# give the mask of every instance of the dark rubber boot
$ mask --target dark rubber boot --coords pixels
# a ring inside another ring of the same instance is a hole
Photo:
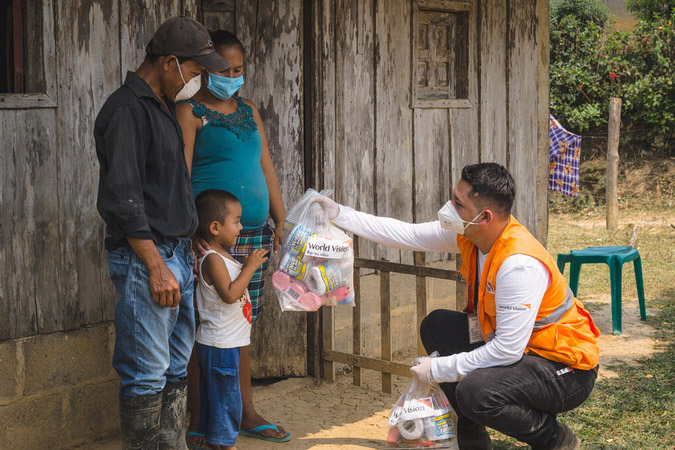
[[[458,445],[460,450],[493,450],[491,439],[485,427],[478,424],[473,423],[468,427],[461,427],[465,429],[458,429],[458,437],[457,435]]]
[[[166,450],[187,450],[186,437],[187,387],[187,380],[176,383],[169,383],[167,382],[162,394],[161,414],[159,444],[159,449]]]
[[[160,419],[162,394],[157,394],[153,395],[124,397],[126,396],[120,396],[120,412],[121,432],[123,444],[123,448],[128,450],[137,449],[157,449],[160,424]]]

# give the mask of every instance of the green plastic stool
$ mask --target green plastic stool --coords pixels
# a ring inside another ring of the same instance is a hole
[[[611,303],[613,334],[618,335],[622,334],[622,312],[621,307],[622,285],[622,265],[633,260],[640,311],[641,320],[646,320],[646,311],[641,260],[639,253],[636,249],[628,246],[609,246],[605,247],[591,247],[581,250],[573,250],[568,254],[558,254],[557,263],[560,272],[564,273],[565,264],[570,261],[570,288],[576,297],[581,266],[583,264],[605,263],[609,266],[610,272],[611,294]]]

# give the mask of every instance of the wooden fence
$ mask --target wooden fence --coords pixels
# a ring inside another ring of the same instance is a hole
[[[388,393],[392,393],[392,375],[410,377],[410,365],[392,361],[391,298],[391,273],[414,275],[416,279],[416,313],[417,331],[421,322],[427,314],[427,293],[426,278],[433,278],[449,280],[458,282],[463,280],[459,272],[454,270],[426,267],[424,254],[415,252],[415,265],[395,263],[384,260],[375,260],[356,257],[354,263],[354,290],[357,301],[353,310],[353,342],[352,353],[338,351],[333,349],[334,341],[334,325],[332,308],[325,308],[322,335],[323,347],[321,353],[321,363],[323,367],[323,377],[329,381],[334,381],[335,373],[334,363],[340,363],[352,366],[354,385],[361,386],[361,368],[382,372],[382,391]],[[361,269],[370,269],[379,271],[380,281],[380,294],[381,356],[378,358],[361,355],[361,284]],[[418,336],[418,355],[424,355],[425,351]]]

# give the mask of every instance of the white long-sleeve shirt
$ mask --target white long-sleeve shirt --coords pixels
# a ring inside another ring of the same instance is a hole
[[[497,273],[495,291],[496,323],[495,337],[484,345],[474,350],[444,357],[440,357],[432,359],[432,375],[437,382],[456,382],[478,368],[509,365],[518,361],[523,355],[530,337],[543,296],[551,281],[550,275],[545,265],[537,259],[527,255],[517,254],[505,259]],[[349,207],[340,205],[340,212],[333,222],[337,226],[365,238],[386,246],[405,250],[461,253],[457,244],[457,234],[441,227],[438,221],[415,224],[406,223],[392,218],[379,217],[356,211]],[[488,255],[478,251],[479,262],[478,282]]]

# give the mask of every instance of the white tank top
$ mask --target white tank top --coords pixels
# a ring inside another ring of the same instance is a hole
[[[242,264],[227,258],[210,249],[204,256],[199,259],[199,282],[196,289],[196,297],[200,323],[196,333],[196,341],[201,344],[219,348],[232,348],[250,345],[251,317],[251,309],[249,292],[247,288],[239,300],[232,304],[228,304],[220,298],[214,286],[207,284],[202,275],[202,263],[209,254],[215,253],[224,261],[231,280],[235,280],[241,272]]]

